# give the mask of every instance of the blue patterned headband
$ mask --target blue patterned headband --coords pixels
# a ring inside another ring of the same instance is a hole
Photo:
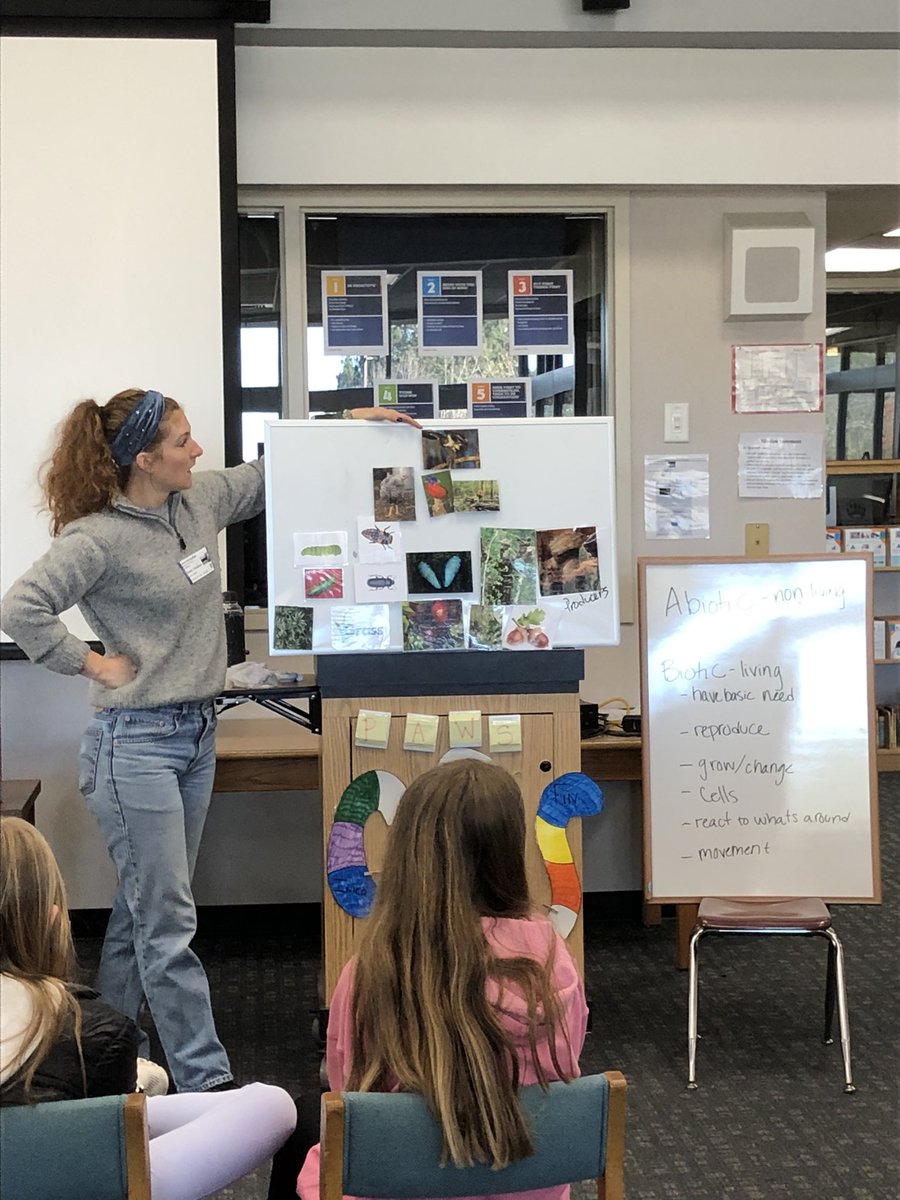
[[[117,465],[125,467],[133,464],[136,458],[154,439],[158,431],[165,409],[165,398],[159,391],[148,390],[136,404],[114,436],[110,444],[111,453]]]

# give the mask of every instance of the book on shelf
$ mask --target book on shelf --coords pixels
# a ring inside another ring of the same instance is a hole
[[[898,749],[898,727],[900,727],[900,703],[877,705],[876,710],[876,744],[879,749]]]

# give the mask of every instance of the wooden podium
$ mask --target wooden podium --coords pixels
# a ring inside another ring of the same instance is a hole
[[[322,694],[322,790],[324,854],[326,864],[335,810],[349,783],[367,771],[389,771],[405,784],[437,764],[449,748],[447,714],[459,710],[481,710],[483,743],[480,750],[513,775],[522,791],[526,812],[528,880],[538,909],[550,907],[550,883],[534,834],[535,817],[543,789],[558,776],[581,769],[578,687],[583,674],[583,653],[572,649],[551,652],[493,653],[424,653],[412,655],[321,656],[317,661],[317,678]],[[335,985],[364,928],[364,919],[356,919],[337,905],[326,876],[323,895],[325,1007],[329,1005]],[[522,719],[522,751],[491,753],[486,718],[491,714],[519,714]],[[405,717],[409,712],[439,715],[438,741],[433,753],[403,749]],[[389,742],[385,750],[355,745],[356,716],[365,709],[392,713]],[[364,824],[366,868],[377,882],[390,829],[377,811]],[[580,820],[573,819],[565,829],[579,879],[582,875]],[[580,914],[567,940],[571,951],[583,971],[582,918]]]

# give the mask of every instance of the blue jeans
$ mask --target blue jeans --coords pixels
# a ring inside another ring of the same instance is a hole
[[[206,974],[190,946],[196,931],[196,912],[190,884],[211,797],[215,767],[215,712],[212,700],[141,709],[105,709],[97,712],[85,732],[81,748],[79,786],[102,831],[118,874],[119,885],[106,931],[97,984],[105,1001],[137,1022],[145,997],[178,1091],[204,1090],[233,1078],[227,1055],[216,1034]]]

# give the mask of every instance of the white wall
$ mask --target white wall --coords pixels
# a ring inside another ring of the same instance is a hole
[[[576,0],[453,0],[381,0],[374,15],[372,0],[272,0],[270,26],[246,28],[263,36],[269,31],[358,31],[371,39],[374,26],[380,32],[496,31],[509,37],[527,31],[551,34],[574,31],[586,37],[596,33],[650,35],[666,32],[686,36],[734,35],[750,31],[771,36],[779,32],[811,35],[833,33],[844,35],[868,32],[897,33],[900,17],[895,0],[790,0],[758,0],[752,5],[743,0],[640,0],[627,10],[585,13]]]
[[[237,50],[238,174],[241,184],[465,184],[724,185],[900,183],[900,56],[896,51],[629,49],[482,49],[240,46]]]
[[[805,211],[824,236],[823,182],[897,182],[898,157],[886,152],[897,134],[896,58],[884,53],[793,52],[589,51],[511,52],[334,50],[246,47],[238,49],[239,178],[244,184],[514,184],[521,202],[529,184],[631,185],[631,261],[620,264],[631,288],[631,395],[634,550],[655,553],[660,543],[644,543],[640,497],[644,454],[662,451],[662,404],[673,397],[690,401],[692,440],[684,449],[713,454],[713,526],[710,541],[674,547],[692,554],[739,552],[747,520],[771,523],[773,552],[800,551],[819,545],[823,514],[815,502],[738,502],[734,469],[737,434],[743,428],[761,429],[760,418],[735,418],[728,401],[728,348],[734,339],[821,340],[824,329],[824,285],[817,279],[817,309],[807,321],[736,326],[722,324],[723,216],[726,212]],[[36,775],[46,779],[38,822],[50,833],[79,908],[108,904],[112,882],[103,847],[75,789],[75,756],[87,709],[81,680],[61,680],[25,663],[3,666],[4,775]],[[316,797],[307,792],[215,798],[198,870],[198,900],[220,902],[312,899],[320,894],[322,864]],[[640,886],[639,789],[620,784],[607,787],[607,811],[585,827],[585,886],[612,889]],[[637,700],[637,646],[633,627],[626,627],[621,648],[591,654],[584,696],[596,699],[622,694]],[[781,418],[772,428],[820,428],[821,417]],[[811,190],[773,185],[816,184]]]
[[[77,401],[93,396],[100,403],[126,387],[157,388],[185,403],[211,466],[223,464],[221,290],[216,42],[205,40],[4,37],[0,42],[0,264],[0,338],[3,352],[0,376],[0,596],[49,543],[46,518],[38,514],[37,468],[52,446],[55,426]],[[74,612],[73,629],[85,636],[88,628]]]
[[[0,531],[2,592],[48,545],[47,518],[38,514],[37,467],[50,448],[55,425],[77,400],[92,396],[101,402],[126,386],[156,387],[184,402],[210,466],[223,464],[221,286],[216,42],[210,40],[5,38],[0,41],[1,173],[0,184],[0,336],[3,350],[0,383]],[[77,790],[77,745],[89,714],[86,680],[58,676],[27,663],[3,662],[0,701],[3,776],[42,778],[38,817],[59,856],[76,906],[105,905],[111,896],[113,875],[103,844]],[[75,613],[71,626],[83,635],[87,628]]]

